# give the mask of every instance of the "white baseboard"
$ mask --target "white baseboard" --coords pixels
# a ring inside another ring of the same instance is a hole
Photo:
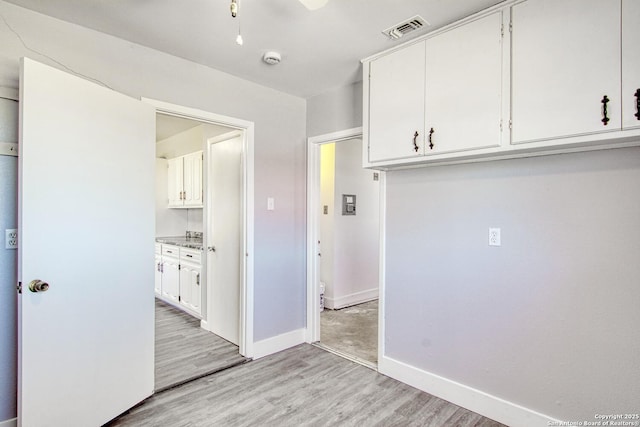
[[[253,360],[258,359],[281,351],[295,346],[305,342],[305,337],[306,329],[302,328],[260,341],[254,343],[253,352]]]
[[[207,321],[203,319],[201,319],[200,323],[200,327],[205,330],[207,331],[211,331],[211,330]]]
[[[385,356],[379,361],[378,368],[379,372],[440,398],[494,420],[512,427],[546,426],[559,421],[545,415],[524,407],[451,380],[428,372]]]
[[[330,309],[338,309],[370,301],[378,298],[379,293],[377,288],[378,287],[350,294],[336,298],[325,298],[325,306]]]
[[[0,427],[17,427],[17,418],[12,418],[14,419],[3,420],[5,421],[0,421]]]

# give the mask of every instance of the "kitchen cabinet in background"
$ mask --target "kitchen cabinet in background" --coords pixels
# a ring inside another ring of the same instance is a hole
[[[184,248],[180,248],[180,278],[179,282],[180,296],[180,304],[199,315],[201,311],[201,251]]]
[[[176,246],[162,244],[162,298],[173,303],[179,303],[180,288],[179,287],[179,273],[180,269],[179,252],[180,248]]]
[[[193,153],[168,160],[168,206],[171,208],[192,208],[203,207],[203,152],[199,151]]]

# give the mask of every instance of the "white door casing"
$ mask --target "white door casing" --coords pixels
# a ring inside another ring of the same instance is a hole
[[[187,107],[143,97],[143,101],[155,107],[157,113],[185,118],[235,129],[244,133],[242,164],[242,210],[241,214],[242,232],[241,252],[244,256],[242,261],[241,274],[240,303],[239,343],[239,353],[245,357],[252,358],[254,354],[254,263],[253,259],[254,239],[254,153],[255,126],[253,122],[213,113],[199,109]],[[204,221],[203,230],[205,252],[203,254],[201,277],[201,283],[208,283],[208,253],[205,248],[211,245],[208,240],[208,221]],[[206,286],[201,286],[204,299],[200,300],[203,317],[200,325],[205,329],[210,331],[211,327],[208,316],[211,297],[206,291]],[[204,205],[204,218],[210,218],[208,200]],[[204,156],[203,171],[208,171],[208,156]],[[204,193],[208,194],[208,182],[207,178],[203,181]]]
[[[25,58],[21,61],[19,203],[19,279],[24,287],[19,299],[19,338],[18,423],[24,427],[52,425],[95,426],[103,424],[152,394],[154,385],[154,273],[150,267],[154,256],[154,196],[155,110],[148,105],[85,80]],[[50,287],[46,292],[29,292],[29,283],[36,279],[46,281]]]
[[[208,287],[210,295],[208,317],[212,332],[237,345],[239,341],[241,267],[242,257],[241,251],[242,233],[242,167],[243,137],[242,133],[235,132],[208,140],[208,189],[209,199],[208,228],[209,246],[216,249],[208,252]]]

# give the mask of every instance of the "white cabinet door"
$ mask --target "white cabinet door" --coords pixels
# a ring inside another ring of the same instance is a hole
[[[162,296],[162,275],[163,275],[162,271],[163,267],[162,262],[162,257],[159,255],[155,255],[155,274],[154,287],[156,295]]]
[[[183,205],[183,159],[180,157],[168,160],[168,203],[169,207],[179,207]]]
[[[179,286],[180,274],[179,276],[180,267],[178,258],[172,258],[163,256],[163,266],[162,289],[162,296],[169,301],[177,303],[179,300],[180,290]]]
[[[200,305],[201,296],[200,295],[200,274],[201,268],[197,265],[182,262],[180,270],[180,301],[182,305],[191,311],[199,315],[201,314]]]
[[[203,178],[203,152],[199,151],[185,156],[183,157],[184,165],[184,173],[183,194],[184,206],[189,206],[194,207],[203,205],[203,190],[202,186]]]
[[[426,155],[488,147],[500,146],[501,137],[500,122],[501,118],[502,68],[502,11],[488,16],[426,40],[425,144],[424,149]]]
[[[640,1],[636,0],[623,0],[622,5],[622,89],[622,98],[623,128],[629,128],[640,127],[640,14]]]
[[[516,143],[614,131],[621,129],[620,38],[620,26],[621,6],[620,0],[530,0],[513,6],[512,55],[512,142]],[[602,99],[606,96],[609,100],[607,107],[607,115],[610,120],[604,124]]]
[[[372,61],[369,66],[369,96],[368,137],[369,161],[374,162],[387,160],[417,157],[423,155],[424,127],[424,91],[425,43],[421,42]]]

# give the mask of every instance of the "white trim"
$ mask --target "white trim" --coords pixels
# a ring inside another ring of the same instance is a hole
[[[386,244],[386,172],[380,172],[379,215],[379,285],[378,324],[378,361],[383,360],[385,352],[385,297],[386,281],[385,283],[386,272],[385,268],[386,262],[386,251],[385,253]]]
[[[0,427],[17,427],[18,423],[17,422],[17,418],[12,418],[14,419],[3,420],[5,421],[0,421]]]
[[[378,371],[383,374],[462,407],[499,422],[514,427],[545,426],[558,421],[550,417],[519,405],[440,376],[420,369],[388,357],[379,358]]]
[[[259,341],[254,344],[254,353],[253,360],[257,359],[279,352],[303,343],[305,342],[305,328],[295,330]]]
[[[336,298],[329,298],[325,297],[326,307],[330,309],[338,309],[370,301],[377,299],[379,294],[378,287],[346,295]]]
[[[0,98],[1,98],[7,99],[15,101],[19,101],[19,90],[15,88],[5,87],[0,87]],[[0,427],[4,427],[1,425],[0,423]]]
[[[248,358],[254,357],[254,300],[254,161],[254,130],[255,126],[253,122],[217,114],[202,110],[147,98],[141,98],[142,101],[154,106],[157,113],[161,113],[214,124],[228,127],[244,131],[244,151],[243,155],[244,163],[244,211],[243,216],[245,232],[243,242],[245,257],[243,273],[243,282],[241,288],[241,309],[239,347],[240,354]],[[200,326],[209,326],[205,320]],[[206,265],[206,253],[202,266]]]
[[[18,157],[19,153],[19,147],[18,143],[6,142],[0,142],[0,155],[11,156]]]
[[[342,141],[354,138],[362,138],[362,127],[358,127],[307,138],[307,305],[306,309],[307,315],[305,341],[309,343],[320,341],[320,323],[319,278],[317,257],[319,252],[317,243],[319,235],[318,228],[319,197],[320,191],[320,145],[327,143]]]

